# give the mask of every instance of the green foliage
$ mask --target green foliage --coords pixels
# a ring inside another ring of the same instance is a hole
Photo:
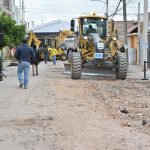
[[[0,46],[0,48],[7,46],[13,45],[18,46],[20,44],[21,44],[22,39],[25,37],[26,32],[25,30],[25,26],[23,25],[16,25],[16,24],[15,20],[14,20],[9,16],[4,13],[0,15],[0,27],[3,31],[4,37],[3,43]]]

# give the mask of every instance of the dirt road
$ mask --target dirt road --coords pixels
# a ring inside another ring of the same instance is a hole
[[[47,65],[43,63],[39,64],[40,71],[38,76],[30,76],[30,82],[29,89],[19,89],[16,74],[16,67],[7,67],[7,78],[0,82],[0,150],[150,150],[150,81],[144,81],[131,77],[124,81],[118,81],[112,78],[92,77],[84,77],[80,80],[71,80],[69,75],[63,74],[63,65],[61,61],[54,67],[50,61]]]

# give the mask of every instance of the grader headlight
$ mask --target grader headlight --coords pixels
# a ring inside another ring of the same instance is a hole
[[[82,37],[86,40],[89,38],[86,36]]]
[[[113,40],[116,41],[118,39],[115,37],[113,37]]]

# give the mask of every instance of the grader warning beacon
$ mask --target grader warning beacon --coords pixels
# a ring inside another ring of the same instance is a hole
[[[78,46],[77,48],[78,52],[74,52],[69,56],[71,57],[69,63],[65,63],[65,72],[70,71],[71,73],[71,78],[74,79],[80,79],[83,72],[94,73],[107,75],[107,74],[111,73],[115,74],[116,79],[120,79],[122,80],[126,79],[127,75],[128,66],[127,55],[126,55],[124,47],[121,47],[118,39],[117,30],[114,29],[114,22],[115,21],[111,20],[108,21],[106,17],[101,16],[97,16],[96,14],[86,16],[82,16],[78,18],[79,28],[78,42]],[[71,20],[71,30],[74,31],[75,25],[75,20]]]

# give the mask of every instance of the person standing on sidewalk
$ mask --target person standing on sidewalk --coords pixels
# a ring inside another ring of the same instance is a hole
[[[32,60],[35,56],[33,49],[30,47],[28,47],[27,42],[27,41],[25,38],[22,42],[22,45],[17,48],[15,55],[15,57],[18,61],[19,62],[18,67],[17,73],[18,79],[20,83],[19,87],[22,88],[24,84],[24,89],[27,89],[28,87],[28,79],[29,81],[28,77],[29,79],[30,66],[31,58]],[[22,73],[24,73],[24,78],[23,80]]]
[[[35,72],[37,76],[38,75],[38,71],[39,57],[39,53],[36,47],[36,45],[33,45],[33,49],[35,56],[35,58],[34,56],[32,60],[31,58],[32,72],[33,76],[35,76]]]

